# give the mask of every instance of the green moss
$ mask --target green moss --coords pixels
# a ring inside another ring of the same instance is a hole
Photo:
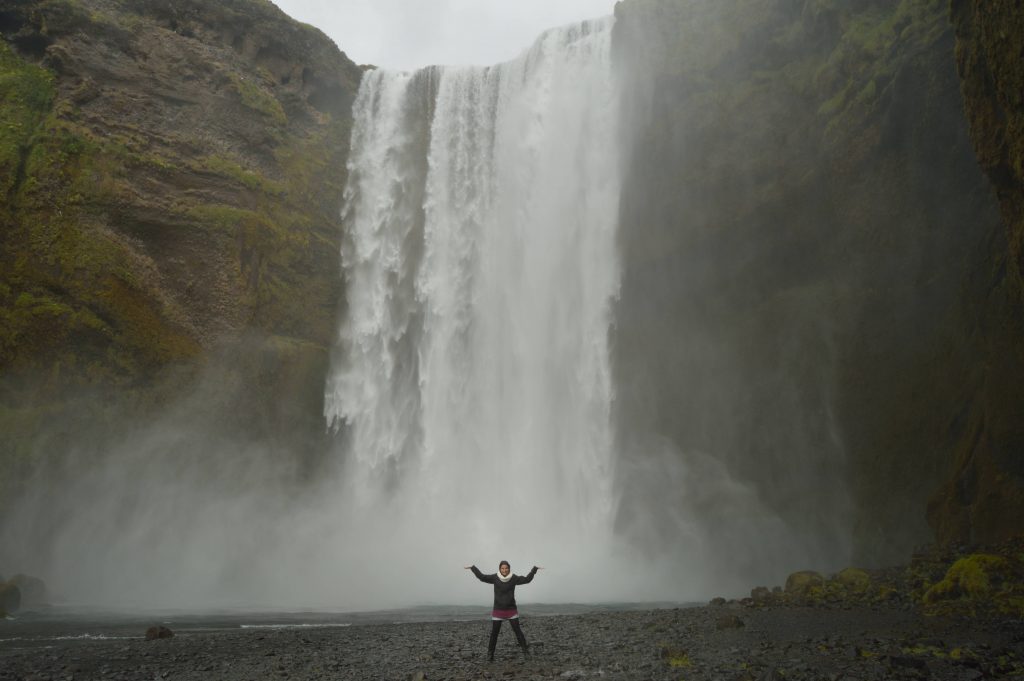
[[[0,195],[7,196],[13,191],[20,180],[21,167],[25,156],[35,139],[41,121],[50,107],[54,96],[53,74],[46,70],[25,62],[16,56],[4,42],[0,41]]]
[[[280,103],[263,85],[255,83],[254,81],[232,73],[229,78],[235,90],[239,95],[243,104],[249,108],[262,114],[268,118],[275,124],[280,127],[287,125],[287,117]]]
[[[790,574],[787,578],[784,591],[788,594],[805,595],[813,597],[820,596],[825,583],[822,575],[814,571],[801,571]]]
[[[257,191],[271,197],[280,198],[284,196],[286,192],[285,186],[278,182],[273,181],[260,174],[246,170],[236,162],[224,156],[216,155],[203,159],[193,166],[198,170],[206,170],[235,180],[250,190]]]
[[[925,603],[932,603],[943,600],[959,598],[975,599],[988,597],[1001,585],[1009,568],[1009,562],[1002,556],[983,554],[972,554],[956,561],[949,569],[944,579],[930,588],[924,596]]]
[[[916,54],[927,52],[927,46],[940,39],[948,27],[947,12],[942,3],[931,0],[903,0],[893,4],[872,6],[858,13],[842,12],[844,18],[842,38],[814,76],[825,98],[817,113],[826,120],[826,136],[834,137],[853,132],[869,118],[884,89],[904,63],[915,58]]]
[[[660,643],[660,658],[671,668],[688,668],[692,666],[692,661],[687,651],[664,643]]]
[[[863,592],[869,589],[871,585],[871,579],[869,574],[864,570],[850,567],[843,570],[836,574],[835,580],[849,590],[856,592]]]
[[[677,668],[687,668],[692,666],[692,662],[686,652],[679,655],[674,655],[667,658],[667,662],[670,667]]]

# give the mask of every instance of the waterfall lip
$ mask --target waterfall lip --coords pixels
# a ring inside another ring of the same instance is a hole
[[[523,48],[515,55],[510,58],[491,63],[435,63],[407,69],[395,69],[376,67],[371,70],[398,74],[411,74],[433,70],[455,71],[460,69],[479,70],[485,70],[498,69],[511,63],[521,60],[543,40],[551,36],[573,31],[578,31],[577,40],[587,38],[602,30],[607,29],[617,20],[613,14],[606,14],[566,23],[548,28],[542,31],[529,46]]]

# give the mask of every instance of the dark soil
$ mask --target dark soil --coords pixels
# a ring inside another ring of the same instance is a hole
[[[221,629],[182,631],[171,638],[146,641],[144,628],[133,638],[115,640],[18,638],[9,623],[0,622],[0,681],[28,679],[81,680],[244,679],[672,679],[829,680],[924,679],[959,680],[1024,677],[1024,623],[1019,619],[962,619],[925,616],[915,609],[889,606],[844,608],[778,606],[748,607],[733,603],[721,606],[532,617],[525,607],[521,619],[534,654],[525,660],[507,626],[502,629],[495,662],[486,662],[486,646],[490,624],[484,616],[478,621],[390,624],[358,624],[353,626],[269,629]]]

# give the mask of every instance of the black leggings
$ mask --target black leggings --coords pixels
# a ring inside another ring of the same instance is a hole
[[[496,646],[498,635],[504,620],[492,620],[492,627],[489,642],[488,651],[489,657],[493,657]],[[520,626],[518,618],[514,618],[509,620],[514,633],[520,647],[526,652],[528,648],[525,636]]]

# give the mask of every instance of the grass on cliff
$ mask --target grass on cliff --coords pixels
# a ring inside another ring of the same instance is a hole
[[[54,75],[41,67],[25,62],[0,42],[0,131],[0,181],[7,195],[3,219],[6,224],[0,249],[0,366],[68,375],[78,374],[88,381],[116,377],[115,382],[135,381],[145,366],[196,355],[197,345],[167,322],[166,317],[142,294],[148,288],[144,265],[120,236],[105,228],[94,214],[117,199],[125,178],[140,158],[117,135],[105,140],[70,120],[74,112],[67,102],[54,106]]]
[[[24,62],[14,54],[6,43],[0,41],[0,191],[4,197],[9,197],[22,175],[25,156],[32,145],[42,119],[50,108],[54,95],[54,78],[52,73],[38,66]]]

